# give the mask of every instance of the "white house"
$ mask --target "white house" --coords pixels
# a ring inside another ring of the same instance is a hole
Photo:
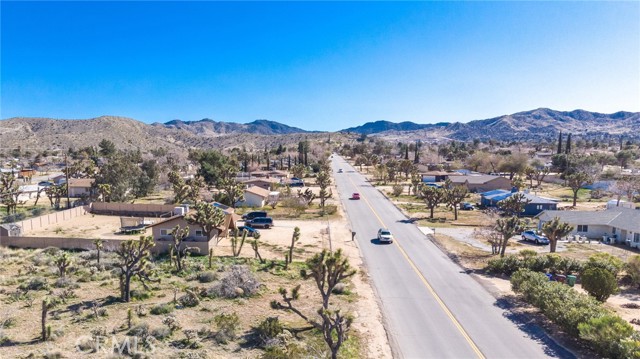
[[[269,199],[270,191],[260,187],[256,186],[252,186],[244,190],[244,200],[238,205],[249,207],[262,207],[267,204]]]
[[[636,248],[640,248],[640,210],[621,207],[615,207],[602,211],[556,211],[548,210],[543,212],[538,216],[539,220],[538,229],[542,229],[543,224],[557,217],[563,222],[573,225],[574,229],[570,234],[577,234],[592,239],[599,239],[611,237],[615,238],[615,243],[625,243]]]

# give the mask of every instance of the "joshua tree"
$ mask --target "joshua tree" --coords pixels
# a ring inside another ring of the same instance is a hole
[[[548,222],[543,224],[542,231],[547,237],[550,243],[550,253],[556,252],[556,248],[558,240],[563,237],[567,235],[575,228],[567,223],[561,222],[559,217],[555,217],[554,219]]]
[[[293,312],[312,326],[300,330],[318,329],[322,332],[323,338],[331,351],[331,358],[336,359],[341,346],[347,338],[352,320],[350,316],[342,314],[340,309],[330,309],[329,304],[331,295],[336,285],[345,281],[357,272],[350,267],[347,258],[343,257],[341,250],[330,252],[325,250],[306,261],[306,269],[301,270],[301,275],[304,279],[313,278],[322,298],[322,306],[317,312],[321,320],[312,318],[306,315],[292,304],[299,298],[300,285],[293,288],[290,296],[286,289],[280,287],[280,292],[283,302],[271,301],[271,308]]]
[[[245,242],[248,232],[245,228],[242,232],[242,236],[239,241],[238,236],[238,232],[239,231],[235,230],[231,239],[232,248],[232,252],[234,256],[235,257],[239,257],[240,254],[243,246]]]
[[[173,241],[172,245],[171,250],[172,257],[176,265],[176,268],[178,272],[182,271],[184,267],[183,259],[186,254],[194,250],[194,248],[182,245],[186,237],[189,235],[190,231],[189,227],[187,226],[181,229],[179,225],[176,225],[172,231]]]
[[[66,251],[58,256],[54,259],[54,262],[57,267],[59,272],[59,277],[64,278],[68,269],[71,266],[72,262],[72,258]]]
[[[453,209],[454,213],[454,220],[458,220],[458,208],[460,203],[466,198],[468,191],[467,186],[457,185],[452,185],[448,179],[445,185],[445,190],[444,201]]]
[[[510,238],[514,236],[514,234],[521,232],[524,228],[522,221],[516,216],[513,216],[508,218],[503,219],[503,218],[498,219],[496,222],[495,230],[502,235],[502,239],[500,251],[500,256],[504,258],[506,247]]]
[[[101,251],[103,250],[104,246],[104,241],[100,239],[97,239],[93,241],[93,243],[95,246],[97,253],[97,266],[100,266],[100,259]]]
[[[197,202],[195,205],[195,212],[185,217],[185,220],[190,224],[200,226],[209,241],[210,240],[214,231],[221,227],[224,222],[225,222],[226,216],[223,210],[210,203],[204,202]],[[216,239],[216,244],[218,244],[221,237],[217,236]]]
[[[137,277],[142,285],[148,289],[147,283],[158,281],[152,277],[150,259],[151,255],[150,250],[155,244],[152,236],[141,236],[139,241],[131,240],[123,241],[120,246],[115,252],[120,261],[115,264],[120,270],[119,276],[121,300],[125,302],[130,302],[130,282],[133,277]]]
[[[434,218],[434,210],[436,206],[444,201],[445,197],[445,190],[443,189],[429,186],[422,184],[420,188],[419,196],[424,200],[426,205],[430,210],[430,218]]]
[[[300,238],[300,228],[295,226],[291,241],[291,244],[289,250],[289,254],[287,259],[287,263],[291,263],[292,261],[293,256],[293,252],[295,244]]]
[[[259,240],[260,236],[257,232],[255,235],[254,233],[254,240],[250,242],[255,254],[255,258],[257,258],[260,262],[261,263],[265,263],[265,261],[261,256],[259,252]]]

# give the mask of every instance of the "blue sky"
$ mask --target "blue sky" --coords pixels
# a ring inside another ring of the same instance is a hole
[[[180,119],[190,121],[209,118],[219,121],[248,122],[261,118],[313,130],[338,130],[370,121],[465,122],[542,107],[560,110],[582,109],[601,112],[640,111],[640,2],[339,2],[188,2],[1,2],[1,101],[0,118],[27,116],[79,119],[108,115],[124,116],[151,123]]]

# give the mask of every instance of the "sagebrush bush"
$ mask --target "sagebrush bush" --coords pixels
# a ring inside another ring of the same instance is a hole
[[[178,301],[182,306],[187,307],[194,307],[200,304],[200,300],[196,294],[192,291],[190,290],[186,290],[186,294],[178,298]]]
[[[223,313],[219,314],[214,317],[214,321],[218,330],[217,331],[214,336],[215,340],[219,343],[226,343],[236,338],[236,331],[239,325],[239,316],[235,313],[227,314]]]
[[[553,253],[542,255],[531,255],[526,252],[516,255],[508,255],[502,258],[497,258],[489,260],[486,269],[491,272],[501,274],[510,275],[520,269],[528,269],[537,272],[555,273],[568,275],[578,273],[582,270],[583,266],[582,262],[571,258],[563,257]]]
[[[206,291],[207,296],[211,296],[227,298],[234,298],[242,296],[252,296],[259,290],[260,284],[254,275],[247,266],[239,265],[233,265],[228,273],[217,283]]]
[[[145,337],[149,335],[149,324],[145,322],[142,322],[132,327],[127,333],[127,335],[132,336],[136,336],[141,338]]]
[[[208,272],[203,272],[198,274],[197,279],[198,277],[199,282],[204,283],[209,283],[214,281],[217,280],[217,275],[215,272],[207,271]]]
[[[158,328],[154,328],[151,332],[151,336],[152,336],[156,339],[161,341],[171,336],[172,332],[171,331],[168,327],[160,327]]]
[[[255,332],[258,337],[263,345],[264,345],[270,342],[283,332],[284,328],[280,322],[278,317],[269,317],[260,322],[259,325],[255,328]]]
[[[167,304],[160,304],[155,306],[151,308],[150,313],[154,315],[159,315],[171,313],[174,309],[174,305],[169,303],[165,303]]]
[[[46,279],[42,277],[35,277],[33,278],[32,278],[27,282],[20,285],[19,288],[20,289],[24,291],[29,290],[47,290],[49,287],[48,283]]]

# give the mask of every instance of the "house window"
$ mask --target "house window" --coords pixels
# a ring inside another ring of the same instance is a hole
[[[538,210],[542,210],[543,209],[543,205],[536,205],[536,209]]]
[[[577,228],[577,232],[588,232],[588,225],[578,225]]]
[[[616,228],[614,226],[612,229],[612,232],[615,236],[616,232]]]
[[[640,243],[640,233],[635,233],[634,236],[634,242],[638,243],[639,241]]]
[[[161,229],[160,231],[160,235],[163,236],[168,236],[172,234],[173,229]]]
[[[195,236],[200,236],[200,237],[204,236],[203,231],[201,230],[196,230],[195,232]]]

